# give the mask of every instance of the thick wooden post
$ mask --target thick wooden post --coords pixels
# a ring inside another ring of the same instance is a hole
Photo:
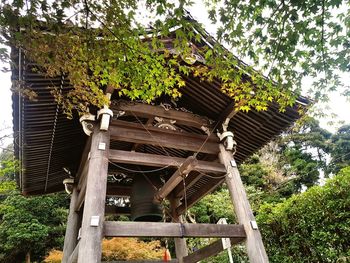
[[[181,263],[183,262],[183,258],[188,255],[188,251],[187,247],[186,240],[185,238],[174,238],[175,247],[176,257],[177,258],[179,263]],[[169,200],[171,201],[170,202],[172,213],[172,221],[175,223],[183,223],[183,220],[182,215],[179,215],[176,213],[176,209],[180,202],[179,198],[173,198]]]
[[[268,258],[263,244],[260,232],[257,227],[256,222],[245,191],[238,169],[236,165],[233,157],[232,152],[226,150],[224,146],[220,144],[220,149],[219,158],[221,163],[224,164],[227,170],[226,178],[226,182],[229,190],[239,224],[241,224],[244,226],[246,233],[246,242],[247,252],[250,262],[255,263],[263,263],[268,262]]]
[[[78,263],[92,263],[101,262],[101,253],[102,249],[101,246],[103,235],[103,229],[107,183],[108,163],[110,136],[109,131],[100,131],[98,126],[96,123],[92,136],[92,140],[90,152],[90,158],[87,177],[87,182],[84,206],[83,217],[81,232],[81,239],[79,244]]]
[[[69,213],[68,217],[66,230],[65,235],[63,253],[63,257],[62,261],[63,263],[67,263],[70,256],[73,252],[77,244],[77,241],[81,218],[80,213],[75,211],[76,201],[77,203],[78,193],[77,188],[78,187],[74,186],[72,191],[70,204]]]

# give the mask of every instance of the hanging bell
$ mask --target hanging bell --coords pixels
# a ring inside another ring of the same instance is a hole
[[[138,175],[134,177],[133,181],[131,199],[131,219],[134,221],[157,222],[162,221],[162,209],[160,205],[153,203],[153,201],[156,189],[155,190],[151,182],[144,177],[146,176]]]

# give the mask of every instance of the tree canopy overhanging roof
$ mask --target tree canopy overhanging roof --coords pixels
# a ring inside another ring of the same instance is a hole
[[[272,82],[238,59],[219,44],[187,14],[185,24],[174,27],[163,35],[147,32],[130,35],[130,41],[119,41],[118,36],[108,28],[96,29],[67,28],[65,24],[63,30],[56,32],[54,27],[42,29],[42,24],[24,30],[20,42],[14,40],[12,54],[14,86],[18,85],[20,94],[26,93],[27,97],[13,94],[14,128],[16,135],[16,155],[20,159],[23,169],[18,180],[25,194],[40,194],[63,190],[62,180],[68,176],[62,169],[67,166],[73,173],[77,171],[79,160],[86,138],[77,119],[76,112],[82,113],[89,109],[93,111],[107,103],[103,94],[104,89],[111,86],[115,90],[112,99],[140,100],[149,102],[167,97],[176,101],[176,108],[183,108],[194,113],[208,118],[214,122],[220,122],[231,111],[235,108],[240,111],[233,116],[228,128],[234,131],[238,145],[236,156],[238,162],[241,162],[274,137],[290,126],[300,117],[299,113],[309,102],[306,98],[300,97],[295,101],[296,95]],[[172,155],[181,157],[188,156],[188,152],[174,151]],[[113,146],[129,149],[130,145],[115,145]],[[155,149],[144,148],[144,152],[154,152]],[[67,115],[73,119],[67,120]],[[117,53],[118,48],[123,51]]]
[[[53,88],[64,95],[73,89],[68,76],[64,75],[49,77],[43,72],[35,70],[38,64],[30,62],[22,50],[14,49],[12,59],[15,65],[12,72],[14,82],[20,81],[22,87],[30,87],[31,91],[36,93],[35,100],[13,93],[13,109],[16,155],[21,161],[23,170],[20,175],[19,181],[23,194],[40,194],[60,191],[64,188],[62,182],[69,175],[62,169],[65,167],[72,171],[73,176],[77,170],[86,139],[76,114],[70,121],[59,106],[52,93]],[[299,111],[304,108],[309,102],[306,98],[300,97],[293,106],[287,106],[282,113],[277,103],[273,102],[269,103],[266,111],[251,110],[247,112],[240,111],[234,115],[229,124],[229,129],[234,131],[237,148],[236,159],[240,163],[273,138],[292,125],[300,116]],[[215,79],[209,81],[193,74],[181,74],[184,85],[180,88],[182,96],[176,99],[176,108],[183,108],[197,115],[203,116],[213,121],[218,121],[235,108],[239,102],[235,102],[228,94],[222,91],[222,82]],[[130,150],[132,145],[128,144],[112,143],[112,147],[117,149]],[[174,150],[172,156],[185,157],[190,153],[183,151]],[[125,95],[115,92],[111,100],[128,99]],[[156,147],[145,147],[140,151],[152,153],[156,152]],[[198,158],[205,158],[204,154]]]

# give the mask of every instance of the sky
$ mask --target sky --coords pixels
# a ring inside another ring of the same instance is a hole
[[[12,130],[12,109],[11,90],[11,73],[9,72],[6,73],[0,72],[0,137],[4,134],[9,134]],[[328,105],[330,108],[330,112],[337,114],[339,118],[325,118],[319,119],[322,127],[327,129],[332,132],[335,132],[339,124],[331,126],[327,124],[330,121],[336,122],[339,121],[343,121],[350,124],[350,102],[346,101],[345,97],[340,96],[338,93],[334,92],[333,94],[330,94],[330,101]],[[211,35],[215,36],[216,31],[216,27],[210,23],[207,14],[206,10],[201,1],[195,1],[193,6],[189,10],[193,17],[204,25],[206,29]],[[343,74],[342,76],[344,83],[350,83],[350,74]],[[307,90],[310,83],[309,81],[304,82],[305,90]],[[0,64],[0,69],[4,66]],[[321,107],[326,107],[326,105],[321,105]],[[0,147],[4,147],[1,144]]]

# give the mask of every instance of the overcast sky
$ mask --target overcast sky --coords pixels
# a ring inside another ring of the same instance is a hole
[[[5,73],[1,72],[0,75],[0,135],[2,130],[7,127],[11,128],[4,132],[8,133],[11,132],[12,122],[12,111],[11,90],[10,92],[11,84],[11,73]],[[327,125],[327,122],[332,121],[340,121],[342,120],[350,124],[350,102],[346,101],[345,97],[341,97],[338,93],[334,93],[330,95],[331,100],[329,104],[331,111],[338,115],[338,119],[324,118],[320,120],[322,127],[326,128],[333,132],[336,130],[337,126],[331,126]],[[195,2],[191,9],[189,10],[195,19],[205,25],[207,31],[214,36],[216,32],[215,26],[210,24],[204,7],[201,1],[195,1]],[[350,74],[343,74],[342,77],[345,83],[350,83]],[[306,81],[305,86],[309,85]],[[3,65],[0,64],[1,69]]]

